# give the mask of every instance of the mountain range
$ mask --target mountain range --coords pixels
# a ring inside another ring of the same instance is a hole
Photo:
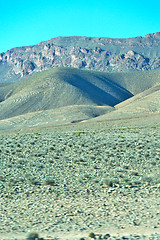
[[[0,54],[0,130],[50,125],[56,125],[69,124],[84,121],[98,121],[110,119],[117,119],[145,115],[160,114],[160,102],[160,33],[155,33],[140,37],[125,39],[96,38],[82,37],[61,37],[52,39],[34,46],[14,48],[4,53]]]
[[[29,75],[45,70],[56,67],[72,67],[81,69],[111,72],[120,72],[152,70],[155,69],[160,68],[160,32],[148,34],[144,37],[141,36],[132,38],[121,39],[87,37],[62,37],[54,38],[50,40],[42,42],[37,45],[13,48],[4,53],[0,53],[0,82],[5,81],[14,81]]]

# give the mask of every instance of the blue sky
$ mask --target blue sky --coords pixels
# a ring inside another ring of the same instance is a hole
[[[146,0],[131,0],[133,1],[125,0],[97,0],[99,1],[91,0],[46,0],[0,0],[0,52],[4,52],[14,47],[24,46],[38,44],[39,42],[60,36],[81,36],[102,37],[123,38],[140,36],[144,36],[149,33],[160,32],[160,16],[159,12],[160,8],[160,0],[154,0],[150,1]]]

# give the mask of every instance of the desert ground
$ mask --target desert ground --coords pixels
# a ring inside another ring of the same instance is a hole
[[[54,127],[53,126],[0,131],[0,199],[1,203],[0,216],[0,239],[35,239],[26,234],[34,232],[39,234],[39,239],[111,239],[160,239],[160,119],[160,115],[156,114],[138,118],[131,118],[94,122],[84,122]]]
[[[125,239],[131,240],[138,239],[160,239],[160,80],[159,41],[160,32],[140,37],[125,39],[119,39],[76,37],[55,38],[30,47],[13,48],[5,53],[0,53],[0,240],[54,240]]]

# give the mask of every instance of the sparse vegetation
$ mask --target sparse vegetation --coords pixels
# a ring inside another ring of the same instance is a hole
[[[82,134],[86,133],[86,131],[82,130],[84,131],[78,131],[77,134],[79,136]]]
[[[25,232],[27,223],[27,229],[34,227],[35,231],[44,233],[61,231],[74,232],[84,229],[88,232],[97,228],[97,226],[107,227],[111,225],[115,227],[118,223],[129,226],[133,225],[133,221],[128,221],[136,216],[143,220],[145,215],[146,222],[142,221],[142,226],[146,227],[150,227],[150,219],[157,223],[159,218],[154,209],[158,209],[157,200],[159,196],[159,186],[160,182],[159,169],[159,128],[152,128],[150,127],[140,128],[134,125],[133,127],[137,133],[133,133],[131,129],[126,126],[124,130],[119,126],[113,124],[113,122],[104,122],[100,123],[78,124],[54,128],[22,131],[14,140],[15,132],[0,134],[0,144],[1,148],[0,159],[1,166],[0,171],[0,195],[2,203],[2,213],[4,217],[2,225],[3,230],[13,232],[13,226],[12,221],[7,220],[16,216],[15,228],[17,232]],[[131,209],[130,215],[128,217],[128,209]],[[146,206],[149,213],[149,215],[146,215]],[[100,235],[94,233],[98,239]],[[120,138],[121,134],[126,138]],[[39,139],[34,139],[35,135]],[[152,214],[153,218],[148,217]],[[35,134],[36,131],[41,134]]]
[[[35,232],[30,232],[32,233],[28,233],[26,239],[27,240],[39,240],[39,234]]]
[[[45,180],[45,185],[51,185],[51,186],[55,185],[55,179],[52,177],[47,177]]]
[[[95,238],[96,236],[92,231],[89,235],[90,238]]]
[[[120,182],[119,181],[117,178],[111,177],[107,176],[109,177],[104,177],[102,181],[103,184],[110,187],[113,187]]]

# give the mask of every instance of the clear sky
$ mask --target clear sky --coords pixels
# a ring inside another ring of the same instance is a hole
[[[24,46],[37,44],[42,41],[48,40],[55,37],[62,36],[82,36],[101,37],[124,38],[140,36],[144,36],[149,33],[160,32],[160,0],[106,0],[25,0],[0,0],[0,53],[8,50],[14,47]]]

